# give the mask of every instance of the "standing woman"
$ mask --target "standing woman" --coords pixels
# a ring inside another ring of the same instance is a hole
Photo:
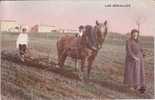
[[[137,90],[141,93],[144,93],[145,89],[144,74],[144,65],[143,52],[142,48],[140,44],[139,37],[139,31],[135,29],[134,29],[132,30],[131,31],[131,37],[127,40],[126,45],[126,62],[125,66],[124,79],[124,84],[127,84],[128,86]]]

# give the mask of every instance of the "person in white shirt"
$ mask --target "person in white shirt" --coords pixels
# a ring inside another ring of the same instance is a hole
[[[26,33],[26,28],[23,28],[21,33],[19,35],[16,42],[16,48],[19,49],[19,53],[22,58],[20,59],[23,61],[24,61],[24,57],[27,49],[28,47],[29,38],[27,32]]]
[[[78,37],[81,37],[83,34],[84,30],[84,26],[81,25],[80,24],[79,29]]]

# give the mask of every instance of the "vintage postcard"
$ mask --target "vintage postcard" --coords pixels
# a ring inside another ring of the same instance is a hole
[[[155,99],[154,95],[154,50],[155,16],[155,0],[0,0],[0,24],[1,46],[1,100],[90,100],[123,99]]]

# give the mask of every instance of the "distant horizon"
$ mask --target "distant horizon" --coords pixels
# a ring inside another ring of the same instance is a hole
[[[154,36],[155,30],[155,15],[154,10],[155,12],[155,7],[153,4],[155,1],[151,0],[125,0],[127,1],[119,0],[117,2],[114,0],[106,1],[91,1],[83,0],[85,1],[80,0],[80,1],[65,0],[63,1],[11,1],[1,1],[0,5],[0,20],[16,20],[18,24],[23,24],[27,25],[31,27],[37,24],[42,24],[55,26],[60,28],[69,29],[74,29],[72,30],[78,29],[79,25],[95,25],[95,21],[97,20],[102,23],[106,20],[108,20],[108,23],[109,31],[118,33],[123,34],[129,33],[133,28],[137,28],[136,21],[138,21],[141,23],[140,30],[142,32],[141,35]],[[132,7],[105,7],[106,5],[111,4],[116,4],[128,4]]]

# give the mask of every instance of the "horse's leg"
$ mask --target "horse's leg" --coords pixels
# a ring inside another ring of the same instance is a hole
[[[85,62],[85,58],[82,58],[81,61],[81,66],[79,70],[78,68],[79,72],[79,76],[82,81],[83,81],[84,77],[84,72]]]
[[[61,55],[59,51],[57,54],[58,59],[57,57],[57,64],[60,65],[61,61]]]
[[[88,63],[88,65],[87,69],[88,67],[87,72],[87,78],[89,79],[91,69],[92,65],[93,62],[91,61],[93,61],[92,58],[89,58]]]
[[[60,60],[59,65],[62,69],[63,68],[66,58],[65,54],[64,57],[63,55],[61,59]]]
[[[81,72],[85,71],[84,70],[85,64],[85,58],[84,58],[82,59],[81,60]]]
[[[60,57],[59,62],[59,66],[62,67],[63,67],[67,56],[65,50]]]
[[[78,71],[78,59],[75,59],[75,71]]]
[[[62,39],[58,41],[57,42],[57,52],[58,60],[57,58],[58,62],[56,63],[60,66],[61,64],[62,66],[61,61],[63,54],[62,54],[64,50],[63,46],[63,42]]]
[[[57,58],[58,61],[57,63],[60,67],[61,61],[61,57],[59,53],[58,54],[58,60]]]
[[[61,63],[61,54],[58,50],[57,52],[57,56],[58,56],[57,60],[59,61],[57,63],[60,67]]]
[[[92,68],[93,61],[94,61],[97,54],[96,52],[92,52],[92,55],[88,57],[88,64],[87,68],[88,66],[87,73],[87,77],[89,80],[90,72]]]

